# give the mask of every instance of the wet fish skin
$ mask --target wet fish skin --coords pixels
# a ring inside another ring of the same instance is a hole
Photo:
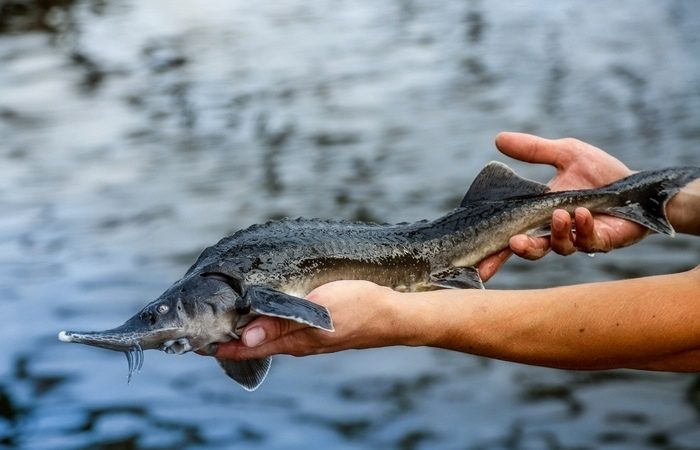
[[[60,340],[87,344],[126,352],[131,372],[143,361],[137,358],[141,350],[155,348],[178,354],[193,350],[213,354],[218,344],[240,338],[244,326],[259,315],[281,317],[330,331],[334,328],[326,308],[301,298],[317,286],[339,279],[363,279],[404,291],[483,287],[475,265],[486,256],[505,247],[511,236],[522,233],[537,233],[549,224],[553,210],[562,208],[571,212],[579,206],[635,221],[657,232],[674,234],[665,214],[665,204],[681,187],[700,177],[700,167],[683,167],[641,172],[601,188],[575,191],[552,192],[543,184],[521,178],[503,164],[493,162],[481,171],[458,208],[434,220],[395,224],[374,224],[314,219],[286,219],[253,226],[227,237],[205,250],[183,278],[121,326],[111,330],[90,333],[60,332]],[[227,374],[247,390],[254,390],[262,383],[270,367],[270,358],[248,361],[217,360]]]

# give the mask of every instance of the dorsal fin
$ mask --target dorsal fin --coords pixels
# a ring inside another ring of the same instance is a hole
[[[468,191],[459,205],[463,207],[472,202],[501,200],[521,196],[542,194],[550,191],[549,187],[541,183],[525,179],[519,176],[510,168],[504,164],[499,162],[491,162],[481,170],[471,185]]]

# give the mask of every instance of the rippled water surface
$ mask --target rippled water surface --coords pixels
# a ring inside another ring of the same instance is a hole
[[[236,387],[209,358],[148,352],[143,372],[127,386],[125,358],[116,353],[58,343],[57,330],[116,326],[180,277],[203,248],[236,229],[271,218],[298,216],[393,221],[431,218],[455,206],[479,168],[492,159],[505,160],[492,147],[494,135],[505,128],[555,137],[572,135],[605,148],[637,169],[700,162],[700,5],[693,1],[541,2],[472,1],[138,1],[0,0],[0,328],[0,448],[53,449],[391,448],[546,449],[700,449],[700,377],[627,371],[580,373],[528,367],[432,349],[391,348],[296,359],[279,357],[264,386],[251,395]],[[700,240],[651,237],[638,246],[606,255],[545,258],[537,264],[513,260],[490,285],[502,288],[526,288],[681,271],[699,263]],[[525,176],[546,180],[551,171],[514,163]]]

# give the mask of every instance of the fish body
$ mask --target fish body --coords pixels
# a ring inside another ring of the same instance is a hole
[[[129,363],[129,375],[143,363],[142,350],[155,349],[178,354],[193,350],[214,355],[218,344],[240,338],[244,327],[257,316],[265,315],[289,319],[328,331],[333,330],[330,313],[323,307],[302,298],[314,288],[331,281],[345,279],[367,280],[402,291],[417,291],[448,288],[484,288],[475,266],[483,258],[507,246],[510,236],[523,233],[546,235],[553,211],[561,208],[571,212],[580,207],[634,221],[656,232],[674,235],[665,213],[665,204],[680,188],[700,177],[700,167],[682,167],[640,172],[601,188],[553,192],[544,184],[522,178],[502,163],[491,163],[481,171],[456,209],[434,220],[395,224],[381,224],[313,219],[286,219],[255,225],[224,238],[215,245],[205,249],[183,278],[120,327],[102,332],[60,332],[61,341],[82,343],[125,352]],[[258,360],[240,361],[218,360],[225,372],[247,390],[253,390],[262,383],[270,367],[270,357]]]

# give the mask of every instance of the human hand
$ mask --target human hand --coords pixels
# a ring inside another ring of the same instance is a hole
[[[490,279],[512,253],[527,259],[539,259],[551,250],[563,255],[568,255],[578,250],[590,253],[605,252],[636,243],[648,234],[648,230],[639,224],[606,215],[592,215],[586,208],[577,208],[573,220],[569,213],[563,210],[554,211],[552,218],[551,237],[533,237],[522,234],[511,237],[508,248],[486,258],[479,265],[479,271],[483,280]],[[598,148],[578,140],[570,138],[552,140],[521,133],[503,132],[496,137],[496,146],[502,153],[519,160],[531,163],[550,164],[558,170],[555,176],[548,184],[552,191],[595,188],[608,184],[633,173],[622,162]],[[574,224],[576,231],[571,231]]]
[[[288,320],[264,316],[257,318],[246,326],[241,339],[220,345],[215,357],[235,360],[256,359],[275,354],[287,354],[297,356],[335,352],[348,349],[370,348],[397,344],[402,341],[411,330],[405,330],[397,322],[399,315],[395,309],[400,302],[395,301],[396,292],[388,288],[366,281],[336,281],[317,287],[306,298],[325,306],[331,311],[335,332],[328,332]]]

